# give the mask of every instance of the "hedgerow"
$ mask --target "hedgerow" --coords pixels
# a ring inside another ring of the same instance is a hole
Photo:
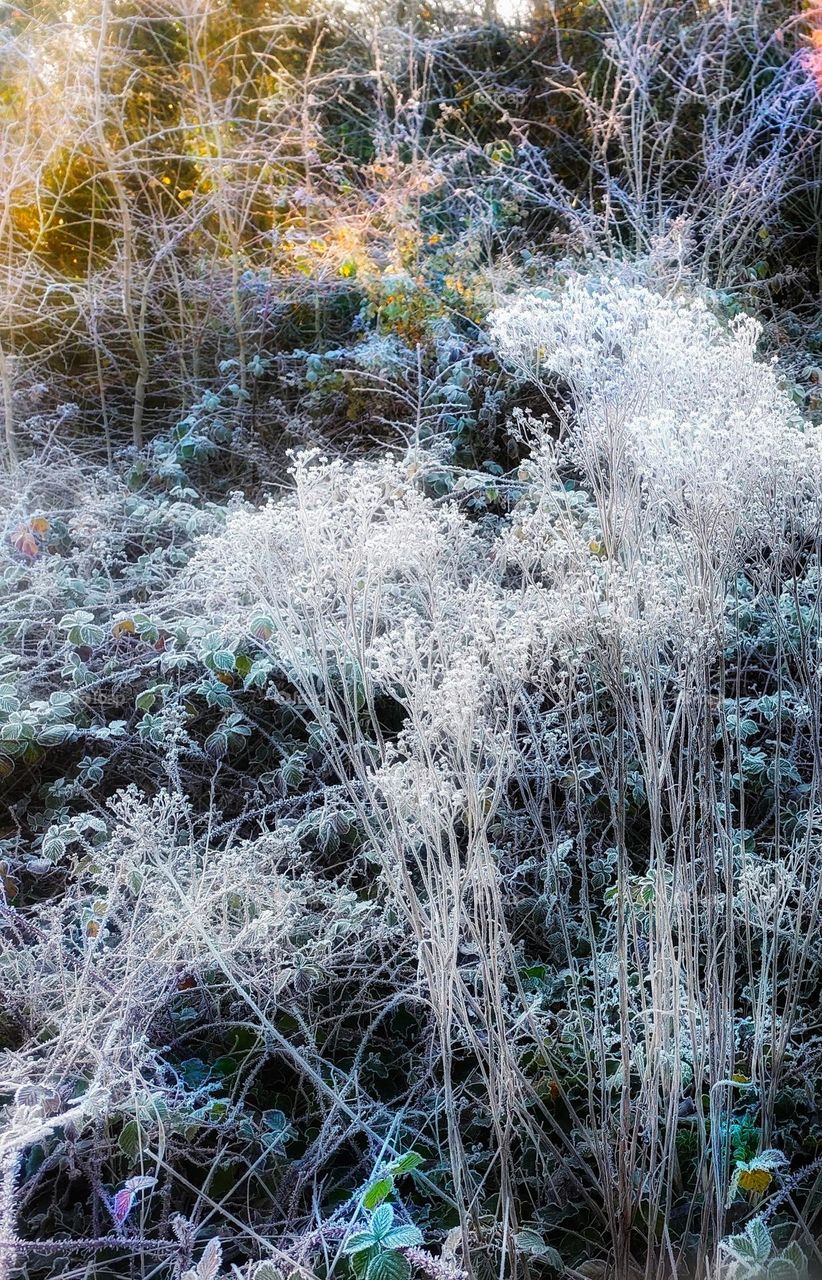
[[[782,4],[537,6],[513,15],[425,4],[400,9],[122,1],[59,8],[39,3],[5,14],[2,81],[0,359],[5,443],[0,648],[0,1277],[155,1277],[159,1280],[549,1280],[803,1280],[820,1273],[820,990],[822,459],[818,293],[819,20]]]

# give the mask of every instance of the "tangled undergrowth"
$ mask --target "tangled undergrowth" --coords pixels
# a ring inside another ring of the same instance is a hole
[[[4,469],[0,475],[0,1280],[811,1280],[822,1275],[822,934],[822,367],[820,145],[822,15],[781,1],[538,3],[516,14],[428,4],[278,5],[275,0],[29,0],[0,14],[0,383]]]
[[[550,411],[518,410],[511,423],[519,465],[499,474],[456,467],[446,436],[354,461],[303,451],[293,458],[289,492],[262,504],[197,500],[200,460],[159,442],[160,467],[177,467],[163,491],[132,474],[120,483],[66,461],[37,512],[20,484],[3,601],[2,765],[12,818],[2,842],[3,1189],[1,1243],[6,1274],[136,1274],[365,1275],[374,1280],[516,1273],[635,1276],[802,1276],[819,1262],[818,916],[822,866],[820,684],[822,441],[775,365],[758,356],[756,322],[727,319],[704,299],[601,273],[512,298],[490,319],[489,338],[515,379],[537,386]]]

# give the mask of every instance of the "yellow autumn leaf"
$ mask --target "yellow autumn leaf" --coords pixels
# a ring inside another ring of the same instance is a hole
[[[742,1189],[751,1193],[761,1195],[766,1191],[772,1180],[772,1175],[768,1170],[761,1168],[756,1168],[743,1171],[739,1174],[738,1184]]]

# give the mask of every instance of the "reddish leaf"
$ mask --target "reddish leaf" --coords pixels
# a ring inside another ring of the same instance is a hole
[[[30,526],[26,524],[19,527],[12,536],[12,545],[17,552],[30,559],[36,558],[40,553],[40,548],[37,539]]]
[[[123,1189],[115,1193],[112,1203],[112,1213],[115,1223],[119,1226],[123,1225],[131,1210],[134,1198],[133,1192],[127,1189]]]

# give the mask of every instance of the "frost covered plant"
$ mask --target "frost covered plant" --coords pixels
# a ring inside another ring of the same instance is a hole
[[[504,1114],[521,1090],[502,982],[516,968],[501,903],[501,886],[489,830],[513,761],[510,727],[517,697],[529,670],[543,664],[551,636],[550,614],[543,591],[506,588],[503,562],[455,504],[437,502],[425,494],[425,458],[345,464],[305,455],[295,461],[295,498],[255,513],[237,512],[224,538],[209,540],[192,568],[192,588],[226,632],[250,631],[265,618],[263,650],[297,691],[328,764],[361,822],[400,915],[418,946],[418,959],[440,1029],[447,1090],[452,1090],[449,1046],[461,1038],[479,1050],[494,1104]],[[455,949],[461,942],[480,955],[480,992],[471,992],[458,971]],[[455,1178],[465,1178],[462,1141],[454,1107],[446,1108]],[[403,720],[399,732],[387,736],[383,721],[391,705]]]
[[[784,519],[818,521],[822,449],[819,430],[803,424],[774,365],[756,357],[760,326],[746,315],[724,324],[701,298],[662,294],[615,278],[574,275],[554,294],[538,291],[519,295],[496,312],[491,321],[492,337],[504,361],[555,398],[558,383],[569,388],[574,425],[566,428],[565,441],[569,457],[582,472],[598,503],[608,554],[648,533],[654,538],[664,531],[684,537],[683,560],[695,551],[721,566],[733,550],[771,536]]]
[[[749,1160],[737,1160],[730,1184],[728,1196],[728,1207],[732,1204],[740,1189],[759,1196],[766,1191],[773,1179],[775,1171],[784,1168],[786,1159],[783,1153],[775,1149],[767,1149]]]
[[[795,1242],[781,1250],[775,1245],[765,1221],[760,1217],[755,1217],[747,1224],[744,1231],[725,1238],[721,1243],[720,1250],[725,1264],[721,1273],[725,1280],[804,1280],[808,1273],[807,1261],[801,1247]]]
[[[423,1238],[421,1232],[413,1225],[395,1225],[393,1205],[381,1204],[372,1214],[366,1229],[353,1233],[344,1244],[344,1254],[356,1260],[356,1275],[364,1274],[368,1280],[409,1280],[411,1267],[399,1250],[421,1245]]]
[[[734,825],[738,800],[730,774],[708,775],[704,745],[717,737],[713,710],[733,573],[745,568],[770,591],[763,547],[792,545],[801,561],[817,519],[820,494],[818,437],[798,420],[773,368],[756,361],[751,327],[725,332],[705,306],[617,283],[572,282],[560,300],[520,301],[496,317],[496,339],[509,360],[553,393],[557,376],[571,391],[558,441],[547,426],[520,415],[519,431],[532,450],[520,469],[518,505],[506,520],[474,522],[455,497],[439,501],[427,488],[434,462],[420,454],[348,464],[305,454],[295,460],[293,497],[257,511],[238,510],[191,562],[187,589],[229,644],[242,635],[257,646],[274,680],[293,689],[310,739],[358,818],[384,885],[412,943],[437,1030],[452,1175],[467,1224],[481,1194],[458,1117],[454,1052],[468,1052],[477,1065],[503,1179],[515,1177],[514,1137],[564,1157],[528,1112],[542,1103],[521,1064],[536,1052],[551,1057],[545,1014],[521,989],[510,890],[500,871],[513,849],[544,861],[547,848],[565,851],[550,863],[545,913],[556,925],[575,994],[561,1017],[564,1038],[584,1064],[588,1103],[578,1101],[571,1123],[580,1158],[594,1174],[616,1256],[627,1269],[635,1212],[650,1221],[665,1211],[680,1158],[674,1100],[692,1091],[696,1150],[708,1183],[699,1221],[706,1240],[723,1234],[730,1173],[722,1140],[734,1105],[736,976],[721,965],[708,939],[748,932],[749,979],[759,978],[752,1062],[759,1080],[781,1069],[764,1051],[765,1027],[785,1042],[789,1025],[765,985]],[[581,908],[590,962],[582,965],[566,918],[574,917],[561,858],[591,846],[585,779],[601,779],[610,878],[600,920]],[[798,841],[793,883],[812,884],[818,851]],[[811,906],[805,887],[784,905],[797,926]],[[799,981],[816,963],[788,943]],[[632,807],[646,813],[638,836],[626,826]],[[819,696],[803,685],[796,700],[816,705]],[[761,1104],[768,1118],[774,1085]]]
[[[620,1207],[632,1184],[662,1213],[678,1158],[670,1099],[691,1088],[702,1123],[701,1150],[712,1180],[702,1222],[706,1234],[721,1235],[729,1180],[721,1138],[732,1105],[734,979],[728,970],[705,982],[707,936],[733,933],[746,882],[733,848],[734,793],[704,777],[704,742],[713,738],[713,671],[726,641],[727,598],[735,572],[745,567],[766,590],[787,545],[802,559],[813,544],[821,494],[818,435],[799,420],[774,368],[755,358],[755,329],[746,321],[727,331],[700,301],[662,297],[636,285],[575,279],[558,298],[521,299],[497,315],[493,332],[504,356],[553,395],[569,388],[559,441],[546,424],[520,417],[520,431],[532,450],[522,465],[520,503],[508,521],[478,526],[454,500],[441,502],[427,495],[425,457],[346,464],[304,456],[296,461],[294,499],[256,513],[238,512],[226,532],[204,546],[191,581],[226,631],[253,630],[253,618],[267,618],[265,651],[298,693],[322,738],[326,759],[359,815],[394,901],[414,936],[442,1047],[447,1098],[453,1089],[449,1046],[465,1045],[481,1060],[490,1111],[512,1117],[529,1094],[519,1066],[523,1042],[542,1042],[541,1017],[517,992],[510,915],[500,874],[499,821],[517,790],[540,842],[558,842],[554,816],[546,832],[546,788],[593,767],[609,780],[616,883],[608,894],[613,929],[599,935],[592,967],[598,978],[591,1010],[565,1015],[565,1030],[586,1060],[590,1095],[620,1110],[621,1122],[595,1124],[579,1115],[575,1131],[597,1172],[618,1255],[627,1267],[629,1236]],[[640,913],[634,899],[624,810],[638,799],[649,811]],[[761,974],[752,1060],[760,1078],[780,1067],[763,1052],[764,1028],[788,1035]],[[454,1183],[467,1191],[471,1179],[450,1100],[447,1109]],[[469,995],[454,947],[478,954],[479,986]],[[800,885],[809,884],[817,853],[800,842],[793,856]],[[539,722],[552,711],[565,718],[566,738],[549,745]],[[590,838],[579,800],[565,817],[581,849]],[[577,993],[591,983],[568,936],[565,945]],[[798,921],[810,904],[804,888],[784,908]],[[511,1159],[503,1125],[499,1154]],[[385,734],[386,707],[399,722]],[[750,950],[753,980],[760,944]],[[622,1189],[610,1194],[613,1167]],[[797,976],[813,962],[800,955]]]
[[[786,1117],[813,1068],[815,1046],[803,1036],[821,965],[812,927],[822,895],[822,844],[819,839],[820,585],[813,532],[820,492],[813,433],[796,418],[772,368],[756,361],[750,335],[728,333],[703,307],[618,283],[575,283],[551,320],[554,346],[534,374],[559,407],[560,426],[518,414],[523,463],[515,476],[499,476],[496,515],[471,502],[482,477],[465,473],[443,492],[444,459],[418,450],[351,461],[309,453],[294,457],[291,493],[258,509],[240,499],[139,607],[121,597],[114,623],[76,598],[53,610],[56,647],[116,681],[135,650],[151,672],[135,690],[135,732],[162,747],[162,722],[188,726],[165,760],[165,786],[100,793],[102,767],[93,753],[80,762],[77,790],[49,786],[35,899],[16,907],[18,863],[1,868],[3,1011],[17,1038],[0,1063],[7,1089],[6,1148],[17,1153],[34,1133],[57,1145],[56,1120],[88,1096],[97,1110],[72,1126],[110,1125],[117,1150],[105,1187],[127,1184],[163,1124],[168,1169],[187,1168],[188,1123],[210,1126],[198,1150],[245,1162],[223,1199],[196,1203],[234,1229],[259,1171],[266,1203],[231,1256],[271,1238],[297,1264],[403,1280],[409,1264],[433,1274],[409,1227],[398,1227],[368,1171],[392,1167],[390,1142],[414,1145],[424,1161],[410,1193],[428,1239],[448,1230],[437,1269],[515,1275],[534,1242],[576,1268],[582,1227],[620,1276],[717,1276],[731,1216],[780,1208],[805,1139]],[[794,490],[783,480],[757,432],[784,446]],[[2,693],[8,718],[24,709],[17,678]],[[190,1237],[179,1269],[192,1268],[205,1243]],[[295,1160],[281,1155],[293,1128],[303,1145]],[[668,380],[658,370],[664,338],[672,352]],[[248,1142],[262,1132],[260,1160],[247,1158]],[[77,813],[82,794],[106,800]],[[158,1214],[165,1183],[144,1209]]]
[[[326,934],[309,945],[295,943],[295,933],[306,929],[308,879],[297,890],[286,875],[295,851],[292,833],[263,835],[253,842],[224,839],[216,846],[195,824],[190,807],[180,795],[162,791],[150,802],[131,788],[113,800],[111,823],[98,822],[96,836],[78,850],[75,889],[58,904],[48,902],[19,922],[24,934],[9,928],[0,940],[4,1016],[25,1031],[22,1046],[0,1058],[0,1078],[18,1088],[46,1087],[65,1101],[83,1083],[85,1110],[96,1094],[97,1110],[118,1109],[127,1102],[137,1077],[151,1090],[163,1076],[159,1045],[167,1033],[171,1009],[183,991],[208,986],[213,994],[263,1017],[301,964],[322,964],[337,933],[332,914],[326,918]],[[19,1109],[9,1118],[10,1134],[19,1128]],[[37,1123],[53,1128],[59,1121],[41,1118]]]
[[[532,499],[508,537],[508,554],[527,566],[532,577],[556,577],[557,567],[570,568],[578,586],[565,594],[583,632],[610,635],[639,658],[673,644],[672,654],[717,651],[722,638],[725,597],[731,573],[751,556],[789,545],[812,545],[822,525],[822,433],[800,418],[775,366],[757,357],[758,324],[746,316],[725,325],[701,298],[662,294],[618,277],[573,275],[557,293],[538,291],[517,296],[492,316],[491,333],[502,359],[554,401],[562,423],[558,437],[549,422],[521,416],[517,431],[533,448],[525,469]]]

